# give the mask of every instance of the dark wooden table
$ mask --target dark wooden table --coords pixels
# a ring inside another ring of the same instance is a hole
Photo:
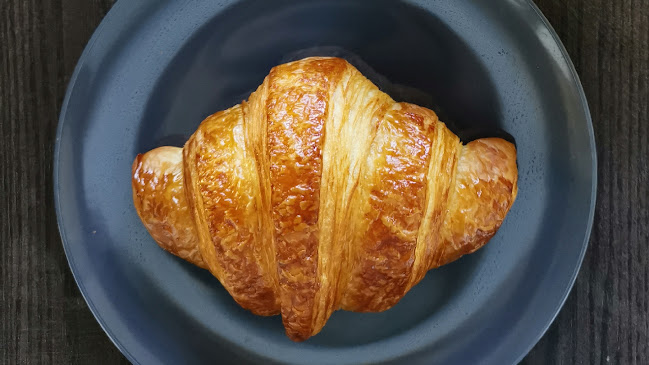
[[[113,0],[0,0],[0,327],[0,363],[110,364],[127,362],[99,327],[82,298],[68,267],[57,230],[52,193],[52,154],[58,115],[67,84],[77,60],[92,32],[112,5]],[[649,364],[649,131],[649,0],[536,0],[562,39],[580,75],[592,112],[599,158],[599,176],[598,203],[590,246],[574,289],[553,325],[523,362],[529,364]]]

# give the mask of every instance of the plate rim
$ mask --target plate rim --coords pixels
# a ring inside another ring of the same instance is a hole
[[[585,117],[586,117],[589,142],[591,146],[591,201],[588,218],[587,226],[577,264],[570,277],[569,284],[561,296],[562,298],[553,310],[554,314],[548,318],[548,320],[533,341],[518,357],[515,363],[520,363],[538,343],[545,334],[556,319],[572,291],[585,257],[591,238],[597,198],[598,175],[597,177],[598,161],[596,142],[593,123],[588,101],[579,76],[568,52],[554,28],[537,5],[531,0],[525,0],[530,8],[539,18],[551,35],[568,67],[573,82],[577,89]]]
[[[95,319],[115,347],[133,364],[141,364],[112,331],[90,298],[84,285],[77,274],[77,270],[69,246],[64,226],[61,210],[59,175],[60,171],[60,152],[61,140],[69,104],[80,72],[108,24],[123,7],[126,2],[118,0],[106,14],[91,36],[79,58],[67,86],[64,98],[59,115],[54,145],[53,162],[53,186],[55,210],[59,234],[69,268],[83,298]],[[580,252],[574,269],[568,281],[567,285],[551,315],[546,320],[541,329],[527,347],[519,354],[515,358],[514,364],[521,362],[545,334],[557,317],[571,293],[583,263],[586,252],[589,246],[596,208],[598,180],[597,176],[598,162],[596,142],[591,113],[582,83],[571,59],[563,43],[549,21],[535,3],[531,0],[518,0],[525,2],[531,11],[536,15],[552,37],[560,52],[561,57],[570,71],[570,78],[578,93],[583,114],[585,118],[591,155],[591,190],[590,203],[587,224]]]

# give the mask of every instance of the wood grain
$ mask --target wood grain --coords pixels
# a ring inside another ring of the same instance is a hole
[[[571,56],[579,74],[588,99],[595,129],[599,165],[596,215],[589,249],[574,288],[558,317],[547,333],[528,356],[525,364],[646,364],[649,360],[649,200],[649,134],[647,129],[649,122],[649,0],[577,0],[573,1],[553,0],[538,0],[538,4],[555,28]]]
[[[52,153],[58,115],[67,83],[86,42],[114,1],[110,0],[0,0],[0,216],[0,363],[107,364],[128,363],[97,324],[81,296],[69,270],[58,234],[52,196]],[[595,223],[590,247],[573,291],[554,324],[522,363],[530,364],[644,364],[649,358],[649,169],[646,163],[649,159],[649,0],[535,0],[560,35],[579,73],[589,101],[594,123],[599,157],[599,189]]]
[[[52,156],[58,115],[66,87],[75,65],[89,37],[111,5],[112,1],[65,0],[61,1],[18,0],[0,0],[0,240],[2,247],[0,251],[0,364],[101,364],[128,363],[108,339],[95,320],[81,296],[68,267],[58,233],[53,203]]]

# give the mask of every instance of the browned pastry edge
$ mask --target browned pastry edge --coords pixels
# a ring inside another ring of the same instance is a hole
[[[258,206],[259,186],[250,176],[256,175],[256,167],[243,142],[242,117],[242,107],[238,105],[227,110],[208,117],[190,139],[184,148],[185,172],[187,191],[199,236],[199,247],[208,267],[241,306],[259,315],[273,315],[278,313],[277,278],[274,268],[269,267],[268,251],[262,246],[264,241],[260,236]]]
[[[207,268],[202,256],[198,248],[198,240],[194,221],[189,210],[184,189],[183,178],[182,149],[174,147],[160,147],[143,154],[137,155],[132,166],[132,177],[133,201],[137,212],[143,223],[151,235],[163,249],[200,267]]]

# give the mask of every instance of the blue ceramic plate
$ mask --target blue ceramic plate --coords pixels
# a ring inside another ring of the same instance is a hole
[[[119,349],[134,363],[146,364],[275,362],[280,363],[338,364],[367,363],[511,364],[520,360],[545,332],[569,293],[586,249],[592,222],[596,187],[596,154],[589,112],[577,75],[557,36],[530,0],[380,1],[303,1],[121,0],[113,7],[90,41],[73,75],[61,113],[55,152],[55,195],[59,226],[70,267],[92,312]],[[142,226],[131,203],[130,166],[135,155],[161,145],[181,145],[207,115],[238,103],[260,84],[271,67],[292,59],[314,54],[347,56],[396,99],[432,107],[465,140],[481,135],[509,133],[517,143],[520,175],[518,198],[498,234],[481,251],[431,273],[389,312],[371,314],[336,312],[320,334],[302,344],[287,340],[279,317],[261,318],[241,309],[209,273],[161,251]]]

